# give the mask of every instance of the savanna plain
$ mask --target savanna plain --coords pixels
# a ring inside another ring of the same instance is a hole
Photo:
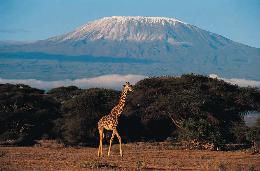
[[[107,146],[104,146],[103,157],[97,157],[97,148],[87,147],[51,147],[0,147],[0,170],[216,170],[220,171],[231,170],[260,170],[260,153],[253,153],[249,150],[225,151],[215,151],[199,150],[179,149],[170,143],[163,142],[141,143],[133,143],[123,144],[123,157],[119,157],[119,144],[112,145],[112,153],[110,157],[107,156]]]

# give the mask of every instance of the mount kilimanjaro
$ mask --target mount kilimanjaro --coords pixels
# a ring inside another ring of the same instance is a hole
[[[107,17],[90,22],[69,33],[44,40],[24,44],[0,43],[0,55],[2,66],[0,69],[0,77],[10,77],[14,78],[23,68],[25,71],[30,60],[34,60],[38,67],[34,72],[30,74],[29,69],[18,77],[27,78],[49,79],[54,80],[58,78],[70,79],[96,76],[106,74],[135,74],[151,76],[166,75],[179,75],[184,73],[215,74],[228,78],[243,78],[256,80],[260,80],[260,49],[241,44],[214,33],[209,32],[187,23],[172,18],[158,17],[146,17],[115,16],[111,17]],[[14,71],[10,71],[10,67],[15,67]],[[13,75],[12,72],[18,72]]]

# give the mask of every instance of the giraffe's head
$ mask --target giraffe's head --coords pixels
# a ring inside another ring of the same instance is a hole
[[[127,91],[128,91],[132,92],[133,90],[133,86],[128,82],[127,81],[125,85],[122,86],[124,86],[124,90]]]

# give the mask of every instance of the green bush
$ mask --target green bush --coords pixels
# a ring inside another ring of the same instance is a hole
[[[234,124],[239,122],[245,126],[243,122],[243,114],[251,110],[260,110],[260,94],[259,90],[252,88],[241,88],[216,79],[209,78],[204,76],[196,75],[190,74],[192,75],[184,75],[180,77],[160,77],[150,78],[142,80],[136,84],[134,93],[129,96],[128,104],[124,113],[128,116],[134,116],[140,118],[140,121],[143,127],[143,131],[136,131],[135,133],[141,137],[149,139],[161,140],[166,138],[178,130],[179,137],[194,139],[194,138],[207,140],[216,143],[242,141],[241,136],[239,139],[238,134],[233,134]],[[151,125],[156,125],[155,128],[161,131],[157,133],[153,127],[148,127]],[[163,120],[164,124],[156,124]],[[177,128],[179,124],[183,128]],[[182,131],[187,128],[188,132]],[[165,125],[168,129],[164,129]]]
[[[260,116],[258,116],[257,119],[256,123],[253,127],[249,128],[248,132],[247,133],[247,140],[252,142],[255,141],[260,141]]]
[[[49,97],[44,95],[42,90],[35,89],[25,85],[21,85],[1,84],[0,89],[0,141],[13,140],[17,144],[25,145],[30,144],[36,139],[40,139],[43,134],[49,134],[51,137],[51,130],[53,126],[53,120],[59,117],[59,105],[56,101]]]
[[[62,87],[54,88],[48,91],[47,94],[53,98],[60,103],[64,103],[65,101],[69,100],[82,93],[85,90],[82,90],[78,88],[75,86],[69,86],[67,87]]]
[[[195,119],[189,119],[184,122],[183,127],[186,130],[182,130],[182,132],[179,137],[181,139],[188,140],[192,140],[194,139],[200,141],[204,141],[211,142],[215,144],[223,144],[225,140],[224,137],[222,137],[221,131],[219,127],[208,122],[207,120],[203,119],[193,120]]]
[[[178,135],[179,139],[194,139],[211,142],[218,144],[229,142],[237,142],[241,143],[259,139],[259,127],[248,129],[243,121],[243,115],[250,111],[260,111],[260,91],[254,88],[242,88],[232,85],[220,80],[192,74],[188,74],[180,77],[159,77],[149,78],[139,81],[134,87],[134,92],[129,94],[126,100],[126,105],[121,117],[119,119],[119,133],[124,141],[159,141],[164,140],[168,137]],[[97,123],[101,117],[108,114],[114,106],[118,103],[120,92],[114,90],[100,89],[91,89],[83,90],[73,86],[56,88],[49,91],[45,95],[43,90],[35,89],[25,85],[0,84],[0,141],[8,139],[16,139],[20,142],[28,143],[45,135],[51,138],[61,139],[65,144],[72,145],[97,145],[98,140]]]
[[[81,144],[86,145],[84,144],[91,145],[96,144],[98,139],[97,122],[103,115],[107,115],[114,106],[117,101],[118,101],[119,97],[119,93],[118,91],[102,89],[88,89],[79,95],[63,103],[61,109],[63,117],[58,120],[56,127],[61,129],[57,130],[60,137],[66,144],[73,145]]]

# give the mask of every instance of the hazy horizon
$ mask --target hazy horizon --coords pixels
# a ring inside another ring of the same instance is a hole
[[[113,89],[120,90],[122,85],[126,82],[131,82],[129,83],[134,84],[141,80],[149,77],[144,75],[126,74],[127,75],[119,74],[110,74],[108,75],[102,75],[100,76],[87,78],[71,79],[60,80],[50,81],[35,79],[9,79],[1,78],[0,76],[0,84],[8,83],[15,84],[23,84],[28,85],[34,88],[37,88],[47,90],[54,88],[65,86],[76,86],[80,88],[108,88]],[[260,87],[260,81],[233,78],[227,79],[229,78],[222,78],[215,74],[210,74],[209,77],[212,78],[216,78],[224,81],[231,84],[240,86],[241,87],[248,87],[246,86],[255,87]]]

